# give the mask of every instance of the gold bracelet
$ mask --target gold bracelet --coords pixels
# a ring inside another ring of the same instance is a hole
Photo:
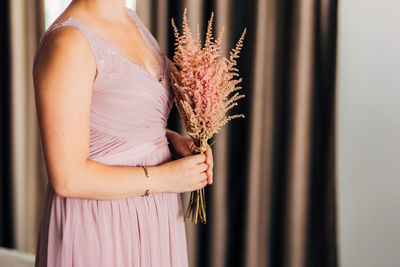
[[[145,172],[146,177],[149,178],[150,178],[148,171],[146,166],[142,166]],[[148,188],[145,192],[144,196],[146,196],[146,198],[149,194],[150,190]]]

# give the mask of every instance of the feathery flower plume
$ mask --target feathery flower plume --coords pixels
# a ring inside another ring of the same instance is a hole
[[[198,23],[195,38],[191,32],[186,14],[188,8],[184,8],[181,36],[172,18],[171,21],[176,39],[173,60],[174,66],[171,72],[171,83],[174,93],[174,102],[182,119],[185,132],[192,137],[196,146],[195,151],[203,154],[207,148],[208,141],[214,134],[219,132],[220,128],[233,118],[246,117],[242,114],[227,116],[228,111],[238,104],[234,101],[246,96],[236,92],[233,96],[229,97],[231,93],[242,88],[239,84],[243,78],[236,79],[239,70],[235,67],[237,63],[235,59],[239,57],[246,31],[246,27],[233,50],[231,49],[229,58],[223,57],[221,45],[224,27],[219,31],[216,41],[212,35],[213,11],[208,23],[204,46],[202,48]],[[197,218],[199,214],[202,223],[206,223],[205,201],[204,188],[192,192],[186,214],[185,219],[191,214],[193,223],[197,224]]]

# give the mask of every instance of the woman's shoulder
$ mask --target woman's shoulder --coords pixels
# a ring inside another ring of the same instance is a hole
[[[87,33],[88,31],[85,27],[83,23],[81,23],[79,16],[70,15],[66,14],[67,15],[60,15],[47,29],[42,35],[40,42],[42,43],[38,46],[45,44],[43,43],[53,42],[57,43],[61,41],[66,41],[70,40],[69,44],[73,45],[77,43],[85,41],[83,37],[87,37]]]
[[[54,26],[47,29],[44,35],[46,35],[46,40],[42,40],[46,43],[51,43],[61,45],[65,45],[67,40],[68,45],[76,46],[77,45],[82,44],[85,38],[84,37],[82,33],[78,28],[71,24],[66,24],[67,20],[66,20],[54,25],[52,25]],[[53,27],[57,25],[59,27]]]
[[[50,27],[44,34],[35,55],[32,68],[32,73],[35,78],[38,68],[42,73],[45,68],[50,70],[51,66],[62,66],[75,66],[78,64],[83,64],[89,67],[92,65],[95,67],[95,62],[91,56],[91,48],[82,32],[77,27]],[[52,25],[58,25],[57,23]],[[70,26],[69,24],[64,26]]]
[[[83,56],[91,55],[93,48],[90,33],[80,21],[79,16],[68,12],[65,12],[55,19],[55,20],[45,31],[42,35],[37,48],[33,61],[32,72],[35,73],[37,62],[42,59],[46,61],[52,59],[57,60],[57,57],[72,53],[78,56],[85,55]]]

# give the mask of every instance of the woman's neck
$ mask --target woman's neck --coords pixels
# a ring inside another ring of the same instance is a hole
[[[88,10],[90,10],[102,19],[110,21],[121,21],[125,19],[127,15],[125,5],[125,0],[73,0],[72,4],[82,5]]]

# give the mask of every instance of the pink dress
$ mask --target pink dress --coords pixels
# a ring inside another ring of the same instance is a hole
[[[180,194],[165,192],[114,200],[96,200],[77,198],[64,198],[57,195],[48,183],[37,245],[35,266],[68,267],[159,267],[173,267],[188,266],[186,235]],[[78,19],[71,17],[49,27],[42,37],[38,51],[50,31],[63,26],[71,26],[77,28],[87,39],[96,61],[98,72],[93,87],[90,114],[90,159],[109,165],[142,166],[158,165],[172,160],[166,136],[167,120],[173,105],[173,93],[169,83],[170,59],[161,52],[156,40],[132,9],[126,10],[138,27],[145,42],[157,57],[160,77],[156,78],[145,68],[131,61],[109,40],[93,32]]]

